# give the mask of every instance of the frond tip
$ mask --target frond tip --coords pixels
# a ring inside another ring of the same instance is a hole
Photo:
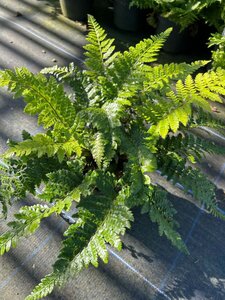
[[[86,39],[88,43],[83,48],[87,51],[84,53],[86,57],[85,64],[88,70],[88,74],[92,77],[105,75],[107,69],[113,62],[117,55],[117,51],[114,54],[115,46],[113,45],[114,39],[108,39],[104,29],[103,30],[91,15],[89,15],[88,18],[89,33]]]
[[[28,156],[33,153],[37,154],[38,159],[44,155],[51,157],[57,155],[60,161],[62,161],[65,154],[66,155],[71,156],[72,153],[76,153],[78,157],[81,155],[81,148],[79,144],[76,140],[72,139],[64,142],[57,142],[48,135],[44,134],[38,134],[31,138],[19,143],[13,146],[5,152],[4,157],[8,158],[14,155],[19,156]]]

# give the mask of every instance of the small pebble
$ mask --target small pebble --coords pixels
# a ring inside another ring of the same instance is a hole
[[[219,113],[220,112],[217,107],[213,106],[211,106],[211,108],[212,112]]]
[[[21,12],[18,11],[14,13],[16,14],[13,16],[18,17],[19,17],[23,16]]]
[[[42,53],[46,53],[46,50],[42,50]]]
[[[10,41],[11,45],[13,42],[14,41]]]
[[[54,58],[53,57],[52,62],[56,62],[58,61]]]

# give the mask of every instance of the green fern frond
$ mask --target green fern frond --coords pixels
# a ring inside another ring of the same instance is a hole
[[[4,155],[6,158],[14,155],[19,156],[28,156],[32,153],[36,153],[38,158],[44,156],[46,153],[48,157],[53,157],[51,156],[57,155],[60,162],[62,161],[65,155],[70,156],[74,152],[79,157],[81,154],[81,147],[77,141],[72,138],[70,140],[63,142],[56,142],[53,138],[46,134],[36,134],[32,139],[28,139],[13,146],[6,151]]]
[[[115,47],[113,45],[114,39],[108,39],[104,29],[102,29],[92,16],[88,15],[89,32],[87,38],[88,44],[83,47],[87,51],[84,53],[86,57],[85,64],[88,70],[87,73],[90,77],[93,77],[106,75],[107,68],[111,65],[116,57],[117,52],[113,54]]]
[[[210,110],[210,105],[208,100],[222,102],[221,97],[217,94],[225,95],[225,86],[224,82],[220,82],[221,76],[225,78],[225,72],[220,70],[217,72],[211,72],[203,74],[199,73],[194,80],[189,74],[183,83],[180,79],[175,86],[175,91],[170,91],[166,93],[166,97],[171,103],[168,112],[165,111],[161,119],[157,125],[153,125],[149,130],[150,134],[152,132],[158,133],[162,138],[165,138],[171,129],[175,134],[179,128],[179,123],[182,123],[185,127],[190,119],[192,114],[192,110],[191,105],[195,105],[202,108],[206,110]]]
[[[84,268],[91,264],[97,267],[98,265],[98,256],[106,263],[108,260],[108,252],[106,246],[106,242],[119,249],[121,249],[121,242],[119,236],[125,233],[125,229],[130,227],[130,222],[134,219],[128,208],[124,204],[125,200],[122,191],[115,199],[108,195],[93,195],[83,198],[79,204],[78,219],[77,223],[71,225],[65,233],[66,237],[58,259],[54,265],[54,271],[49,276],[48,274],[26,299],[33,300],[38,299],[50,293],[55,285],[61,285],[72,276],[76,275]],[[104,181],[101,175],[101,187],[102,185],[102,181]],[[103,174],[107,178],[107,174]]]
[[[65,207],[70,208],[71,204],[71,198],[67,198],[62,201],[58,201],[55,205],[49,208],[48,206],[39,204],[31,206],[23,206],[15,216],[17,220],[9,223],[8,224],[12,229],[0,236],[0,255],[3,255],[4,253],[9,251],[11,247],[16,247],[19,238],[28,236],[34,233],[40,225],[41,219],[48,217],[52,214],[55,213],[59,214]]]
[[[130,47],[129,50],[123,53],[119,53],[116,59],[115,59],[112,67],[108,69],[108,77],[109,75],[113,85],[110,97],[121,99],[128,98],[127,95],[131,98],[140,87],[138,82],[143,82],[144,77],[142,72],[143,66],[147,64],[155,61],[158,54],[165,41],[169,35],[172,29],[168,29],[162,33],[157,36],[153,36],[140,42],[134,47]]]
[[[151,181],[149,176],[144,174],[143,173],[140,169],[140,167],[138,167],[133,163],[127,163],[125,168],[124,175],[123,179],[121,184],[125,186],[126,185],[127,185],[127,189],[125,190],[126,194],[126,204],[129,208],[133,208],[139,206],[141,206],[148,201],[149,197],[148,196],[151,189],[151,184],[150,186]]]
[[[167,180],[171,181],[175,184],[180,183],[184,188],[184,192],[189,193],[191,192],[195,200],[202,205],[204,205],[206,209],[216,216],[219,216],[224,219],[225,217],[219,212],[217,202],[216,204],[215,186],[201,171],[195,168],[186,165],[186,160],[173,151],[165,156],[161,156],[158,160],[158,167],[161,172],[161,175],[164,176],[166,175]]]
[[[151,220],[157,223],[159,227],[159,234],[162,235],[164,234],[171,242],[175,246],[182,251],[186,253],[189,253],[187,248],[180,235],[177,231],[178,223],[174,220],[174,216],[176,212],[172,205],[167,198],[167,192],[158,186],[150,190],[149,197],[148,201],[145,202],[142,208],[142,213],[148,213]]]
[[[150,126],[149,133],[159,134],[162,138],[166,138],[166,137],[171,129],[175,134],[179,128],[181,123],[185,126],[186,126],[188,122],[191,115],[191,107],[189,103],[184,103],[181,107],[181,105],[167,114],[163,119],[159,121],[157,125]]]
[[[85,195],[88,191],[89,186],[92,184],[92,175],[88,176],[80,183],[80,179],[77,185],[78,186],[74,187],[76,184],[73,182],[70,187],[66,189],[64,188],[64,195],[67,194],[64,199],[61,194],[61,199],[54,198],[55,203],[50,207],[46,205],[36,204],[32,206],[23,206],[15,216],[16,220],[7,224],[12,228],[12,229],[0,236],[0,255],[3,255],[4,253],[9,251],[11,247],[15,247],[18,241],[21,237],[28,236],[35,232],[39,226],[42,219],[48,217],[54,213],[59,214],[64,210],[68,211],[71,207],[73,201],[79,202],[81,194]],[[50,200],[48,197],[46,198],[47,191],[43,191],[43,199]],[[55,173],[48,176],[51,177],[56,175]],[[42,200],[42,193],[40,197]],[[47,188],[48,191],[48,185]]]
[[[105,141],[104,136],[100,133],[96,133],[94,137],[92,152],[93,157],[96,162],[98,167],[101,168],[101,165],[104,158],[105,146]]]
[[[174,63],[162,65],[157,65],[152,67],[149,73],[148,71],[146,75],[147,80],[144,83],[144,87],[146,92],[148,91],[161,89],[162,87],[164,90],[167,85],[170,86],[172,82],[172,81],[182,79],[183,81],[186,77],[186,76],[195,72],[200,68],[204,66],[209,62],[207,61],[197,61],[190,64],[182,63],[178,64]]]
[[[16,160],[12,160],[8,165],[8,161],[1,161],[0,164],[0,196],[1,212],[6,219],[8,210],[8,206],[12,204],[12,200],[18,200],[25,197],[26,193],[26,191],[28,191],[32,192],[33,190],[33,186],[35,185],[34,180],[31,185],[28,185],[26,181],[28,176],[24,176],[23,168],[24,168],[22,163],[21,165],[21,161],[18,165]],[[38,170],[38,166],[37,164],[37,168]]]
[[[209,212],[218,217],[225,219],[224,214],[220,213],[218,205],[216,201],[215,186],[211,181],[207,179],[205,175],[198,170],[190,167],[189,167],[184,171],[182,173],[182,177],[178,179],[180,180],[179,182],[185,187],[185,191],[191,191],[193,195],[194,199],[195,199],[206,208]]]
[[[47,75],[49,74],[53,76],[58,80],[69,85],[72,89],[74,94],[73,97],[73,106],[74,104],[76,110],[82,109],[88,106],[89,102],[89,96],[93,88],[90,88],[89,79],[84,74],[84,73],[75,66],[74,67],[74,63],[70,63],[68,67],[52,66],[54,67],[45,68],[40,72]]]
[[[25,68],[15,68],[15,71],[10,70],[0,71],[0,86],[6,86],[7,84],[9,90],[15,94],[13,95],[17,98],[23,96],[24,100],[27,104],[24,111],[29,114],[34,115],[38,114],[38,123],[44,126],[44,128],[48,128],[52,126],[56,128],[70,128],[74,122],[75,114],[75,110],[70,100],[66,95],[62,86],[52,77],[48,79],[41,74],[34,75]]]
[[[69,193],[76,187],[80,184],[81,184],[82,177],[82,173],[83,169],[77,170],[72,169],[68,168],[70,169],[62,169],[49,173],[46,175],[47,179],[45,185],[45,186],[39,198],[49,202],[54,202],[58,199],[62,198]],[[71,193],[73,194],[77,191],[73,192]]]
[[[12,195],[14,192],[14,187],[12,186],[16,186],[13,183],[14,178],[9,178],[8,174],[9,168],[4,162],[0,160],[0,205],[1,203],[0,212],[1,212],[0,217],[7,217],[8,206],[10,205],[11,201]]]
[[[155,61],[158,54],[163,45],[170,34],[172,30],[172,28],[168,28],[168,29],[158,35],[152,36],[152,37],[148,39],[144,39],[144,40],[139,42],[135,47],[131,46],[128,52],[124,51],[124,57],[130,56],[135,64],[136,65],[145,64],[150,63]]]
[[[224,147],[219,145],[212,141],[205,138],[201,137],[196,134],[190,132],[184,131],[183,132],[176,135],[167,136],[165,140],[160,140],[158,147],[159,147],[160,151],[164,151],[177,153],[183,157],[185,157],[189,160],[192,156],[194,159],[194,161],[200,159],[205,156],[206,153],[213,154],[225,154],[225,150]],[[192,159],[191,162],[193,162]]]
[[[33,300],[40,299],[44,297],[52,292],[54,288],[56,283],[59,276],[57,273],[53,273],[46,276],[42,279],[40,284],[36,287],[30,295],[25,298],[25,300]]]

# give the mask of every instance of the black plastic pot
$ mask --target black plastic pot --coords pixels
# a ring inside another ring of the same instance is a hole
[[[170,53],[182,53],[189,52],[190,45],[189,42],[189,35],[188,30],[184,29],[186,30],[181,31],[179,26],[175,23],[161,16],[159,16],[158,20],[158,24],[156,29],[156,33],[158,34],[166,30],[166,29],[170,27],[174,28],[164,45],[163,48],[164,51]]]
[[[87,14],[90,13],[92,4],[92,0],[60,0],[60,4],[63,15],[68,18],[77,21],[86,21],[87,17]]]
[[[138,30],[140,26],[140,11],[138,8],[134,7],[129,8],[130,2],[130,0],[115,0],[114,3],[114,24],[115,24],[117,28],[124,30],[131,31],[138,31]]]
[[[202,59],[211,59],[211,52],[209,48],[208,47],[208,41],[211,34],[216,32],[216,30],[214,27],[210,26],[204,22],[202,21],[198,21],[198,22],[194,24],[194,30],[190,30],[191,41],[192,47],[190,52],[194,54],[201,55]],[[192,29],[191,26],[190,29]]]

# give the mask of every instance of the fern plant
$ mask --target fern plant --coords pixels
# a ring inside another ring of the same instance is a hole
[[[114,40],[109,38],[93,17],[89,16],[88,20],[90,29],[85,48],[85,69],[80,70],[72,64],[67,67],[57,67],[47,68],[35,75],[25,68],[0,71],[0,87],[6,86],[17,98],[22,96],[26,104],[25,113],[38,116],[38,123],[45,131],[32,136],[27,131],[22,133],[23,141],[9,141],[8,149],[2,156],[2,162],[0,166],[0,199],[4,216],[12,203],[25,197],[27,192],[33,194],[37,200],[37,204],[20,208],[13,221],[9,223],[9,229],[0,236],[0,254],[7,252],[23,238],[35,232],[43,219],[53,214],[60,215],[64,211],[69,211],[74,204],[77,208],[76,223],[68,225],[59,255],[53,266],[52,273],[43,278],[26,300],[40,299],[51,293],[55,286],[62,286],[71,276],[75,276],[85,267],[91,264],[97,267],[99,258],[106,263],[108,259],[107,243],[120,251],[122,247],[121,237],[130,226],[133,219],[132,208],[140,206],[143,213],[147,213],[152,221],[158,223],[160,234],[165,236],[182,251],[189,252],[177,230],[178,225],[175,219],[175,210],[167,198],[165,189],[151,182],[151,173],[158,169],[173,183],[180,182],[185,185],[185,190],[193,189],[194,198],[213,214],[222,218],[217,206],[213,184],[197,169],[191,164],[201,158],[205,152],[216,153],[224,153],[224,149],[211,145],[196,135],[190,129],[211,123],[213,117],[210,113],[210,101],[222,102],[221,95],[225,95],[225,71],[221,69],[192,75],[208,62],[200,61],[189,64],[184,63],[178,64],[152,65],[171,30],[169,29],[157,36],[153,36],[140,42],[123,53],[115,51]],[[71,88],[69,96],[65,91],[64,86]],[[197,186],[197,182],[201,182],[201,189]],[[42,186],[41,194],[36,192]]]
[[[208,47],[213,47],[211,53],[212,51],[212,67],[215,69],[219,67],[224,68],[225,68],[225,40],[224,31],[222,34],[218,33],[213,33],[209,39]]]

